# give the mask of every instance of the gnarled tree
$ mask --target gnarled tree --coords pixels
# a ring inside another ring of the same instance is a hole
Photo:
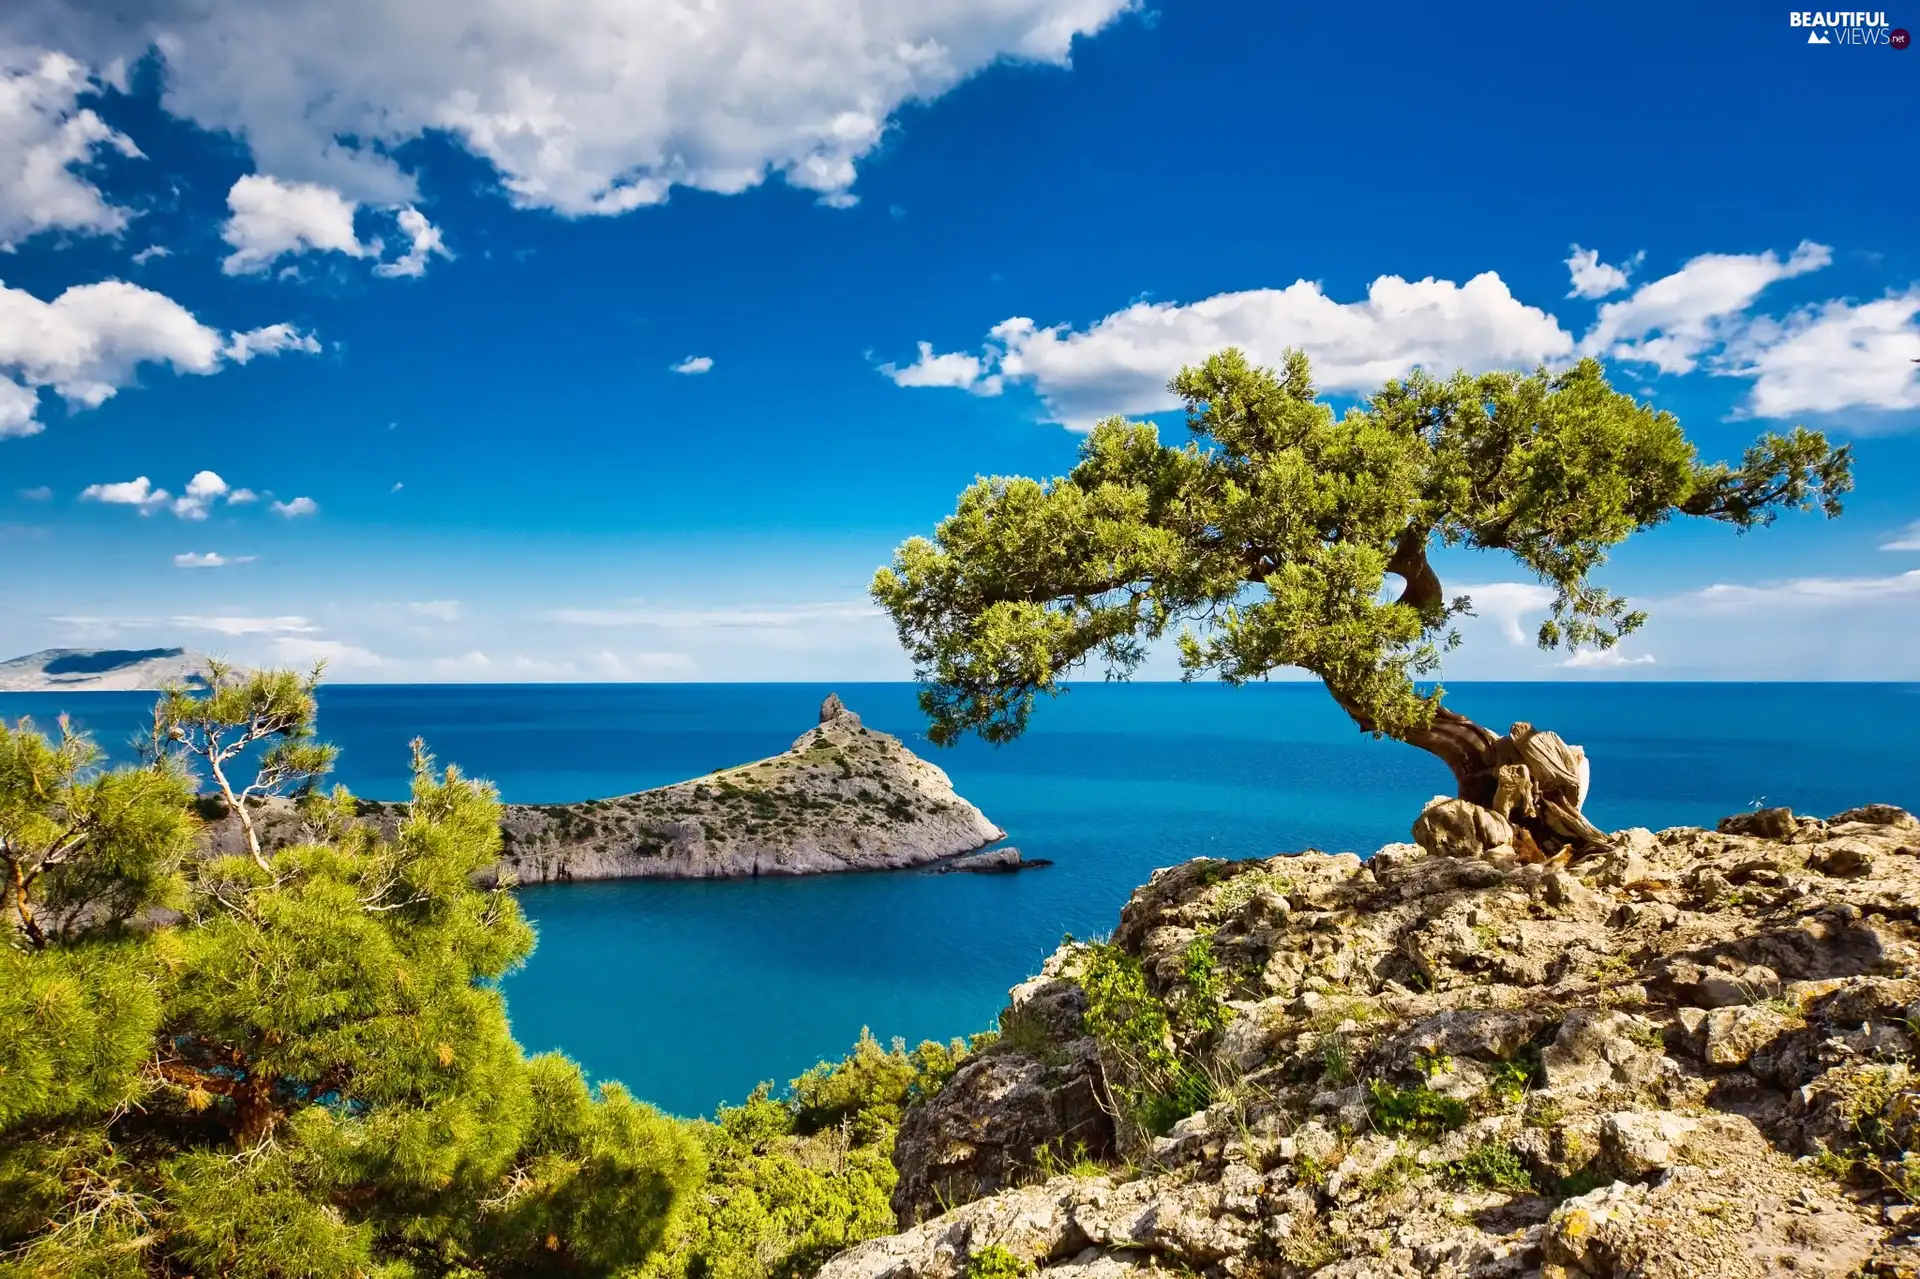
[[[1279,372],[1255,366],[1230,349],[1178,374],[1170,388],[1187,402],[1190,442],[1163,445],[1154,426],[1109,419],[1092,431],[1072,472],[1052,481],[987,477],[970,486],[932,538],[905,542],[871,588],[914,659],[933,741],[946,744],[969,730],[998,743],[1022,733],[1038,694],[1056,692],[1064,675],[1095,658],[1123,677],[1178,623],[1183,668],[1240,683],[1288,666],[1316,674],[1360,729],[1427,749],[1451,769],[1459,797],[1507,813],[1550,848],[1599,837],[1578,813],[1585,786],[1563,744],[1522,724],[1505,738],[1442,705],[1442,689],[1419,686],[1458,639],[1453,620],[1472,611],[1469,597],[1448,597],[1429,557],[1435,545],[1507,552],[1556,592],[1540,647],[1609,649],[1645,619],[1590,579],[1614,545],[1677,514],[1720,520],[1744,531],[1793,508],[1836,514],[1851,484],[1849,451],[1804,428],[1760,437],[1737,466],[1701,463],[1675,417],[1611,389],[1598,362],[1586,359],[1562,372],[1425,375],[1394,381],[1341,416],[1317,399],[1306,356],[1291,350]]]

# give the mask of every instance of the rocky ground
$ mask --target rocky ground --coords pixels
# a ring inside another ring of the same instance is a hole
[[[1880,805],[1817,820],[1774,809],[1732,817],[1715,830],[1622,831],[1587,856],[1546,858],[1500,842],[1502,825],[1447,805],[1422,815],[1419,844],[1390,845],[1370,859],[1312,853],[1241,862],[1198,860],[1160,872],[1130,901],[1110,942],[1065,944],[1038,977],[1013,991],[996,1046],[971,1058],[936,1097],[908,1112],[896,1146],[898,1234],[864,1243],[827,1264],[821,1279],[987,1279],[1038,1270],[1055,1279],[1107,1279],[1162,1269],[1211,1276],[1599,1277],[1920,1275],[1920,1156],[1909,1156],[1920,1114],[1913,1062],[1920,1047],[1920,821]]]

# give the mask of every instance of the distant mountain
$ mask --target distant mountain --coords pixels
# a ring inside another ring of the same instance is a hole
[[[0,692],[152,690],[174,681],[203,686],[207,656],[179,647],[134,650],[80,649],[48,649],[0,663]]]

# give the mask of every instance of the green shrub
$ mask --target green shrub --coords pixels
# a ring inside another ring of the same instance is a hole
[[[1448,1173],[1461,1180],[1479,1186],[1516,1192],[1523,1192],[1533,1189],[1531,1176],[1512,1148],[1502,1143],[1488,1141],[1476,1145],[1465,1156],[1447,1165]]]
[[[1405,1133],[1432,1137],[1462,1126],[1470,1115],[1465,1103],[1436,1092],[1423,1083],[1409,1089],[1401,1089],[1383,1080],[1368,1080],[1366,1104],[1371,1121],[1379,1131],[1391,1134]]]
[[[969,1255],[964,1273],[965,1279],[1020,1279],[1031,1272],[1031,1266],[1000,1245],[990,1245],[972,1251]]]

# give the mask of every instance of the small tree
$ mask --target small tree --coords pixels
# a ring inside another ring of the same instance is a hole
[[[177,683],[166,687],[154,711],[150,754],[158,760],[175,750],[203,762],[229,812],[238,818],[251,859],[263,870],[267,864],[249,805],[254,798],[308,789],[332,768],[335,749],[312,740],[317,709],[315,690],[325,667],[321,663],[304,676],[289,671],[243,672],[219,661],[209,661],[204,690]],[[230,769],[246,752],[265,743],[252,780],[236,790]]]
[[[571,1061],[551,1055],[528,1059],[512,1038],[497,980],[526,956],[534,940],[510,893],[473,884],[498,856],[500,808],[491,786],[436,767],[416,743],[412,798],[391,833],[358,818],[345,790],[307,800],[307,840],[274,851],[269,868],[201,846],[179,863],[172,910],[125,928],[46,929],[27,945],[0,945],[0,1277],[201,1275],[275,1279],[329,1277],[611,1275],[645,1262],[701,1177],[701,1150],[686,1129],[611,1085],[592,1091]],[[166,762],[89,777],[90,748],[70,732],[51,742],[23,727],[0,738],[0,831],[36,856],[84,813],[146,812],[148,822],[97,824],[85,845],[99,883],[128,868],[127,899],[144,899],[156,830],[192,832],[188,789]],[[300,677],[260,676],[272,690]],[[107,796],[142,797],[116,809]]]
[[[1566,370],[1395,380],[1341,417],[1317,400],[1306,356],[1292,350],[1277,374],[1230,349],[1178,374],[1170,388],[1187,402],[1190,443],[1164,446],[1153,426],[1110,419],[1094,428],[1070,474],[1046,483],[1018,478],[978,479],[930,539],[909,539],[872,584],[914,660],[933,741],[946,744],[969,730],[998,743],[1022,733],[1038,693],[1055,693],[1063,676],[1094,656],[1121,678],[1178,622],[1199,624],[1179,637],[1187,677],[1209,670],[1236,684],[1291,666],[1314,673],[1361,730],[1427,749],[1451,769],[1459,797],[1509,813],[1549,845],[1599,837],[1582,816],[1565,745],[1522,724],[1506,739],[1442,705],[1442,689],[1416,686],[1458,640],[1451,621],[1472,611],[1469,597],[1448,598],[1428,556],[1434,544],[1507,552],[1556,591],[1540,647],[1609,648],[1645,619],[1590,579],[1612,546],[1677,514],[1721,520],[1743,531],[1796,507],[1836,515],[1851,484],[1849,452],[1804,429],[1762,436],[1737,467],[1701,463],[1675,417],[1611,389],[1598,362],[1586,359]]]

